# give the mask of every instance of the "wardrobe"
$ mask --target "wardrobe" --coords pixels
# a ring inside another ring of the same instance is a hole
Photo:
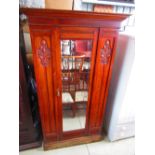
[[[32,47],[35,76],[37,84],[37,89],[39,104],[39,108],[43,133],[43,145],[45,150],[53,148],[63,147],[67,146],[96,141],[103,139],[102,131],[104,114],[105,112],[106,102],[115,54],[117,42],[118,31],[124,27],[126,22],[122,22],[129,17],[129,15],[123,14],[96,13],[92,12],[71,11],[61,10],[39,9],[20,8],[20,15],[25,14],[28,20]]]

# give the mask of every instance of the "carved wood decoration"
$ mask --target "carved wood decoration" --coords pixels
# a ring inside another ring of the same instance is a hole
[[[39,58],[43,66],[46,67],[48,65],[50,58],[50,49],[48,47],[46,40],[42,39],[44,40],[41,40],[40,46],[38,50],[37,51]]]
[[[108,64],[108,61],[111,55],[111,49],[110,40],[107,39],[104,44],[103,48],[101,48],[101,63],[104,64]]]

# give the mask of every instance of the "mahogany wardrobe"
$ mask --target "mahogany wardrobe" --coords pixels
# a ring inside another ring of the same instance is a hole
[[[39,102],[39,108],[43,133],[43,145],[45,150],[55,148],[62,147],[101,140],[103,136],[102,135],[103,121],[110,80],[112,71],[112,67],[114,62],[116,49],[118,32],[124,26],[122,22],[130,16],[125,14],[99,13],[75,11],[56,10],[44,9],[36,9],[20,8],[20,14],[25,14],[28,19],[32,47],[35,75],[37,86],[37,90]]]

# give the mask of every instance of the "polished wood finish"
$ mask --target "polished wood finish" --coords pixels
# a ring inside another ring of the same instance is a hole
[[[19,10],[21,11],[19,12],[24,13],[29,16],[29,25],[33,25],[34,24],[39,26],[46,25],[52,25],[65,26],[69,25],[78,26],[98,27],[113,28],[117,28],[117,29],[121,27],[121,23],[120,22],[127,18],[130,15],[125,14],[103,13],[88,12],[78,11],[72,11],[60,10],[42,9],[31,9],[23,8]]]
[[[116,46],[118,31],[121,27],[121,22],[126,19],[129,15],[111,14],[104,13],[104,14],[88,12],[71,11],[42,9],[28,9],[24,8],[20,9],[20,13],[27,14],[29,25],[32,45],[35,73],[37,84],[37,88],[39,100],[40,113],[44,138],[44,149],[54,148],[59,147],[76,144],[85,143],[98,140],[101,138],[102,129],[102,125],[106,103],[106,99],[108,94],[108,90],[116,48]],[[89,85],[88,100],[86,112],[86,124],[84,129],[79,129],[79,130],[63,132],[62,121],[62,86],[61,56],[60,41],[63,39],[84,39],[93,40],[93,43],[91,57],[91,63]],[[38,55],[39,49],[42,49],[42,56]],[[44,48],[40,48],[42,43],[44,44]],[[99,138],[92,138],[97,137]]]
[[[93,142],[99,141],[103,139],[103,136],[99,135],[94,135],[90,136],[78,137],[65,140],[52,142],[46,143],[44,143],[44,149],[46,150],[58,148],[72,146],[74,145],[85,144]]]

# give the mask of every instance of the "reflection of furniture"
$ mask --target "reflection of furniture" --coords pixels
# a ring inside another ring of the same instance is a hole
[[[62,56],[62,89],[62,100],[63,106],[71,106],[73,112],[73,116],[75,116],[76,107],[75,103],[76,99],[76,91],[81,88],[80,82],[82,70],[84,62],[84,56],[82,55],[80,56]]]
[[[62,74],[63,90],[68,89],[68,91],[72,91],[72,90],[76,91],[76,90],[80,89],[80,79],[82,75],[82,73],[84,62],[84,58],[86,58],[82,55],[80,56],[62,56]]]
[[[90,40],[75,40],[74,43],[74,52],[75,50],[78,54],[78,52],[87,51],[91,51],[92,47],[91,48],[92,44],[92,41]]]
[[[85,61],[90,61],[91,52],[92,46],[92,40],[75,40],[74,43],[74,49],[72,49],[76,52],[75,53],[79,54],[77,55],[84,54],[85,56]]]
[[[88,100],[88,89],[87,91],[83,90],[81,91],[76,91],[75,94],[75,99],[76,103],[86,103]]]
[[[117,31],[124,25],[120,22],[126,19],[128,15],[100,13],[81,12],[53,10],[33,9],[24,8],[19,11],[24,13],[28,16],[33,50],[33,58],[35,66],[35,72],[37,83],[39,101],[41,118],[44,136],[44,149],[47,149],[61,147],[83,143],[86,143],[102,139],[102,126],[106,101],[112,69],[115,53],[117,37]],[[92,40],[91,62],[91,67],[89,73],[89,79],[88,100],[86,110],[86,122],[85,127],[77,130],[63,132],[63,121],[62,108],[62,87],[61,53],[60,44],[61,40],[70,40],[68,39],[77,40],[84,39]]]

